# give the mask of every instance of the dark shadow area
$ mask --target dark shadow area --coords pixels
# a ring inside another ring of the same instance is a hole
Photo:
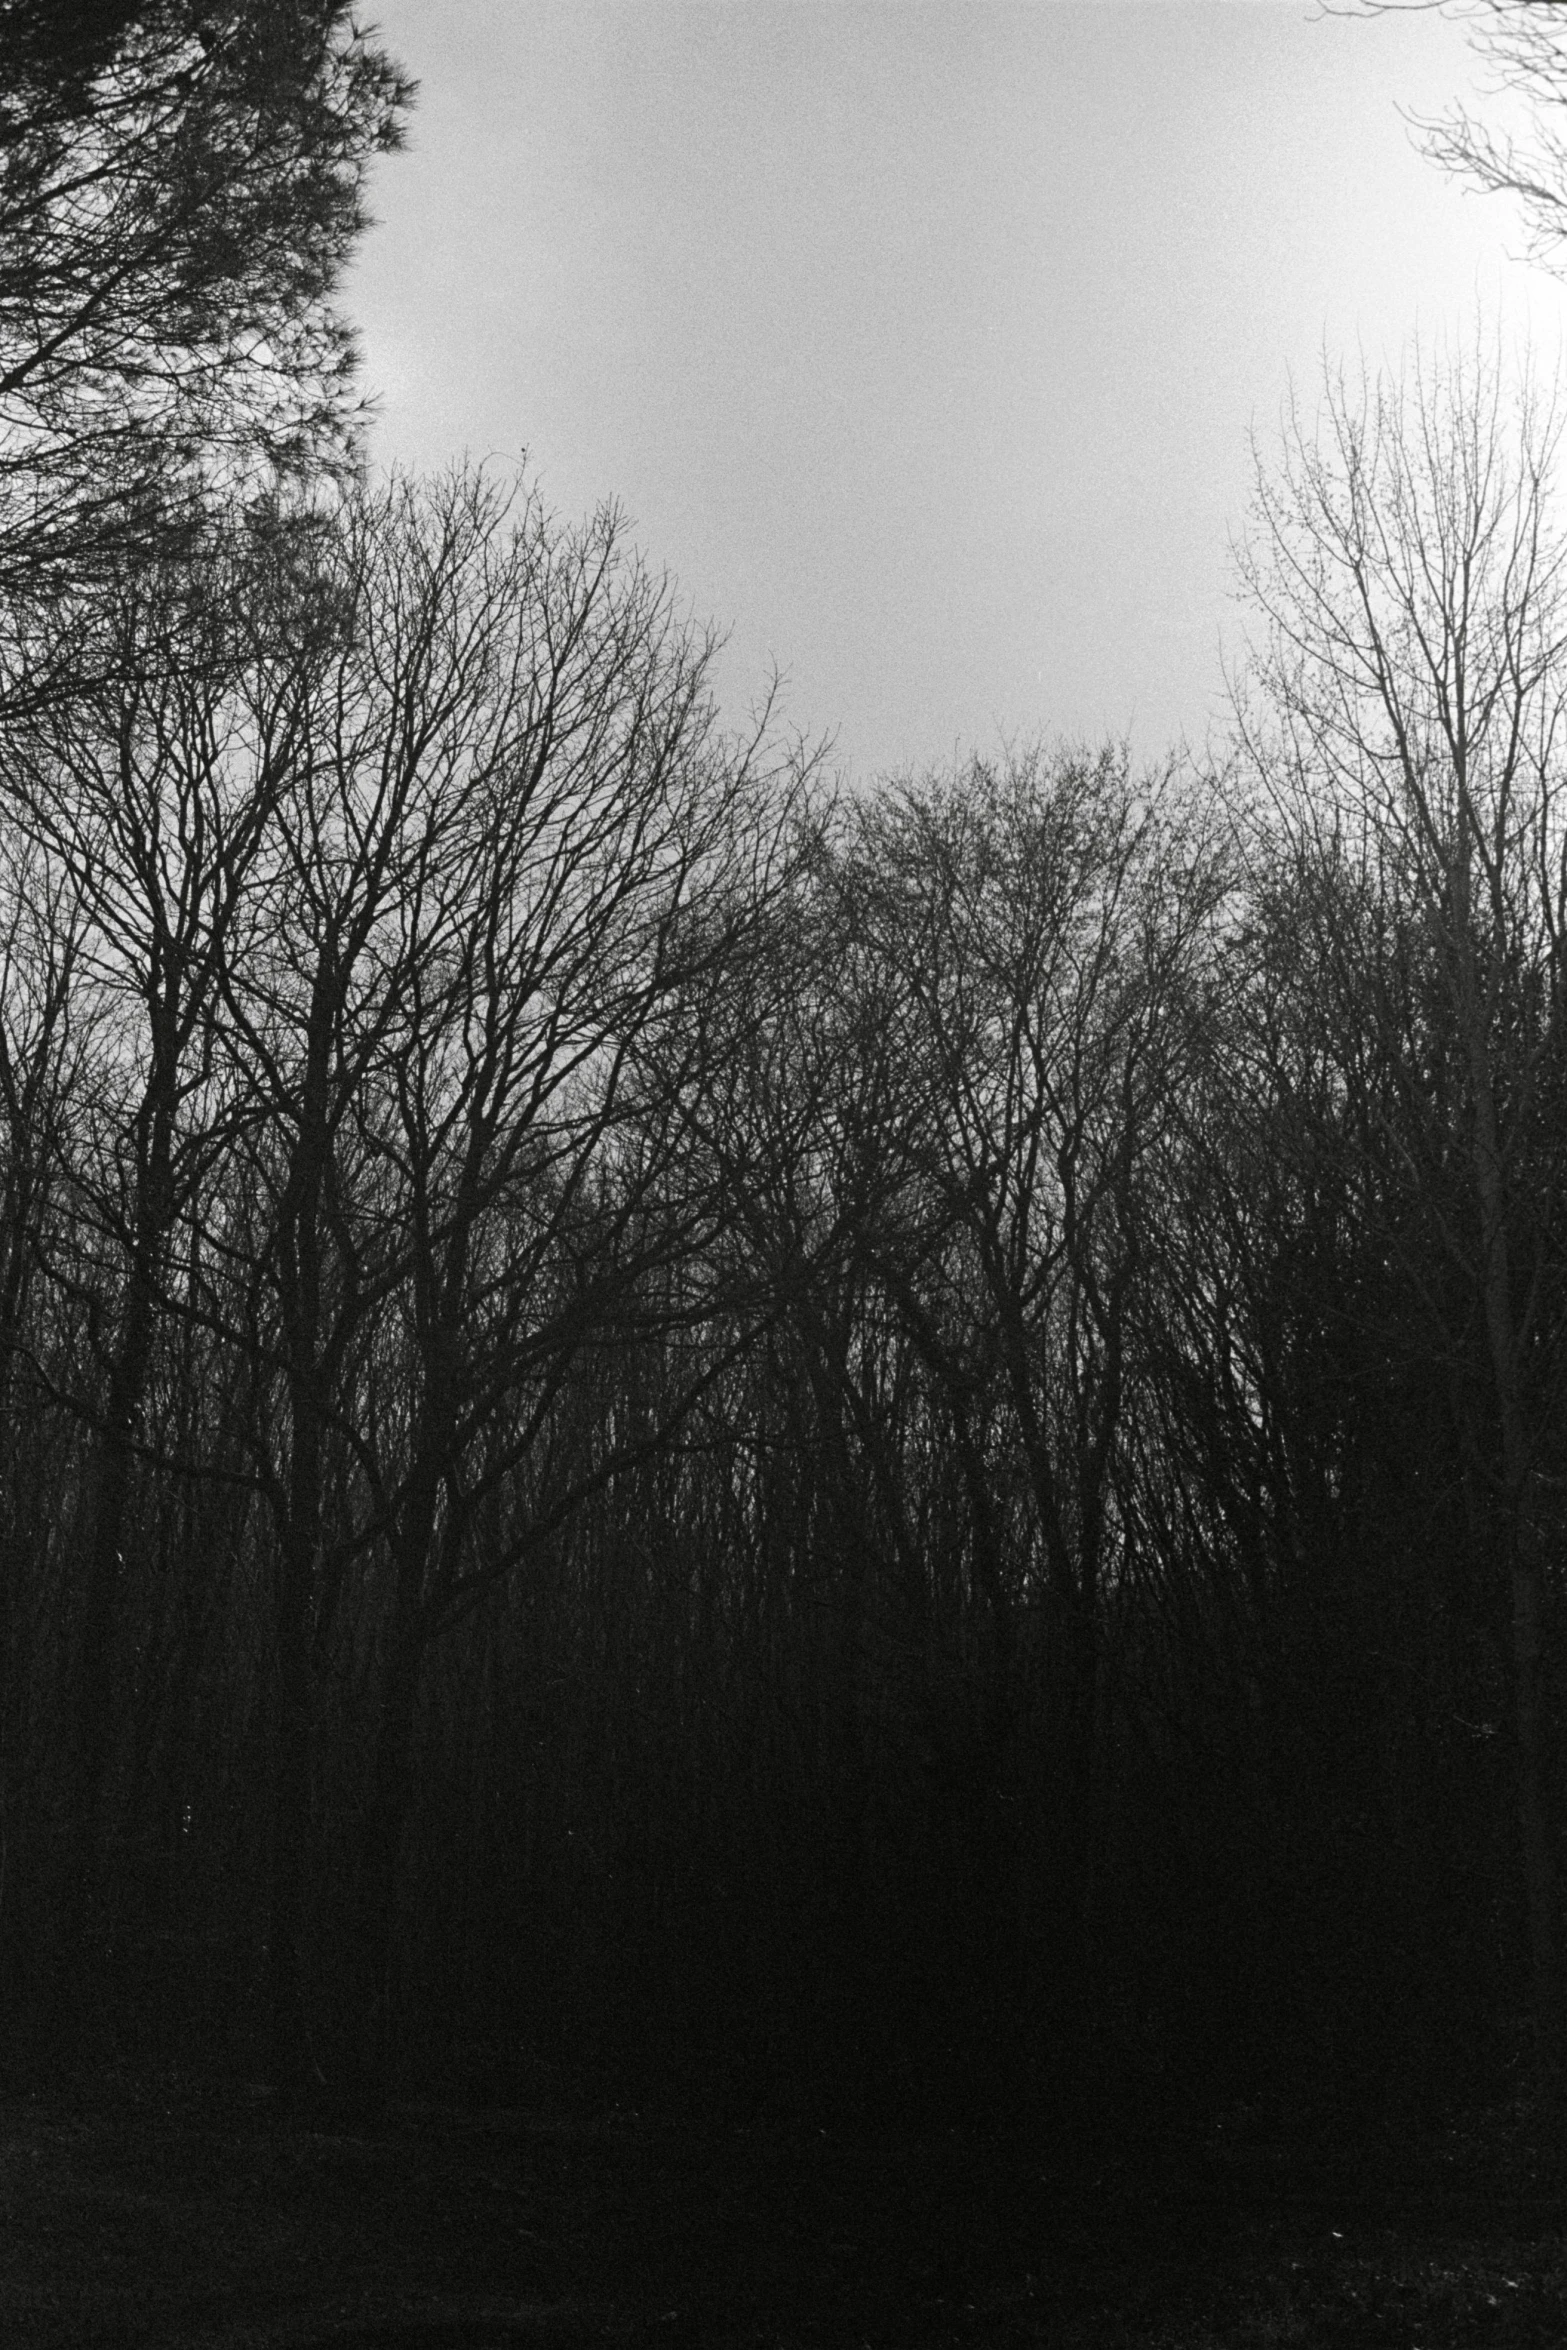
[[[1025,2133],[904,2135],[700,2127],[644,2113],[489,2110],[399,2104],[380,2128],[353,2132],[279,2114],[272,2096],[187,2074],[124,2071],[9,2097],[0,2112],[6,2227],[0,2327],[19,2350],[91,2350],[112,2344],[307,2350],[318,2344],[463,2345],[600,2343],[694,2345],[1080,2345],[1082,2350],[1227,2350],[1264,2342],[1444,2350],[1557,2342],[1567,2271],[1563,2166],[1538,2135],[1501,2116],[1463,2130],[1264,2139],[1238,2118],[1199,2139],[1092,2154]]]

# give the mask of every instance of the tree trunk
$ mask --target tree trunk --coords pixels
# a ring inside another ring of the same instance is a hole
[[[1536,2094],[1545,2102],[1554,2099],[1560,2087],[1562,2044],[1556,1908],[1556,1825],[1550,1787],[1542,1629],[1544,1580],[1536,1496],[1538,1481],[1520,1388],[1520,1335],[1514,1310],[1501,1139],[1483,1015],[1471,952],[1461,947],[1457,994],[1468,1047],[1475,1123],[1474,1164],[1481,1230],[1483,1307],[1500,1432],[1510,1558],[1512,1643],[1520,1841],[1528,1916]]]
[[[314,1525],[291,1523],[280,1545],[275,1584],[276,1667],[271,1832],[269,1858],[269,1917],[265,2009],[271,2077],[284,2092],[295,2095],[305,2088],[310,2068],[304,1956],[313,1814],[313,1715],[310,1658],[310,1603],[315,1564]]]
[[[423,1645],[414,1636],[393,1656],[382,1696],[372,1793],[361,1831],[358,1869],[341,1975],[343,2002],[333,2054],[341,2085],[358,2110],[373,2118],[383,2112],[391,2086],[394,2052],[392,2027],[391,1966],[396,1918],[398,1869],[403,1836],[413,1799],[413,1733]]]

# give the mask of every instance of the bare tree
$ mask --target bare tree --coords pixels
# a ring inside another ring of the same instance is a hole
[[[1296,858],[1320,874],[1318,946],[1338,1000],[1355,1002],[1390,1076],[1378,1093],[1377,1124],[1410,1172],[1433,1235],[1460,1282],[1456,1300],[1427,1284],[1433,1343],[1457,1354],[1466,1315],[1484,1332],[1494,1453],[1477,1425],[1506,1525],[1521,1840],[1530,1924],[1533,2004],[1542,2087],[1555,2080],[1560,2048],[1555,1806],[1550,1775],[1544,1621],[1552,1542],[1545,1451],[1567,1361],[1558,1256],[1567,1135],[1560,1118],[1567,938],[1567,828],[1560,759],[1567,702],[1567,553],[1550,492],[1560,422],[1553,403],[1475,363],[1416,364],[1402,382],[1329,380],[1314,431],[1292,410],[1279,469],[1261,475],[1242,577],[1264,625],[1242,736]]]
[[[228,1218],[216,1229],[212,1316],[257,1366],[256,1471],[276,1528],[272,2007],[279,2065],[301,2062],[318,1679],[335,1656],[360,1679],[376,1726],[340,2000],[375,2075],[398,1846],[414,1788],[412,1734],[427,1649],[612,1469],[616,1446],[557,1475],[548,1465],[555,1404],[583,1351],[694,1311],[675,1289],[660,1307],[656,1277],[693,1256],[714,1211],[691,1191],[679,1097],[694,1081],[703,975],[722,969],[751,916],[762,776],[719,741],[705,682],[710,646],[678,617],[669,588],[629,556],[612,512],[572,534],[554,525],[531,496],[461,473],[429,489],[400,481],[350,504],[320,580],[340,627],[301,683],[305,715],[271,833],[256,950],[223,971],[222,1058],[248,1103]],[[475,1509],[512,1521],[480,1560],[468,1545]]]
[[[1491,74],[1494,95],[1521,102],[1529,120],[1526,134],[1517,137],[1457,104],[1444,116],[1414,120],[1426,153],[1434,162],[1487,193],[1511,195],[1520,201],[1530,225],[1536,255],[1550,266],[1567,227],[1567,136],[1559,126],[1567,97],[1567,29],[1558,0],[1459,0],[1450,9],[1449,0],[1367,0],[1364,14],[1395,13],[1406,7],[1439,7],[1468,26],[1473,44]]]
[[[65,1167],[73,1072],[79,1064],[79,1041],[72,1032],[73,980],[82,944],[82,912],[67,880],[26,836],[9,824],[0,828],[5,863],[0,884],[0,1110],[3,1156],[0,1162],[0,1427],[5,1417],[48,1207]]]
[[[290,683],[256,671],[250,626],[265,601],[279,620],[273,548],[244,529],[209,549],[198,584],[178,560],[132,567],[91,600],[96,679],[68,698],[43,697],[0,738],[0,795],[5,823],[70,910],[76,1017],[93,1021],[92,1087],[80,1089],[71,1137],[68,1198],[51,1234],[52,1274],[86,1303],[96,1360],[92,1385],[65,1399],[94,1431],[84,1504],[78,1519],[77,1655],[72,1704],[76,1729],[66,1814],[71,1823],[72,1941],[85,1958],[98,1882],[100,1811],[118,1719],[116,1637],[127,1513],[143,1441],[142,1408],[165,1307],[176,1241],[222,1148],[226,1119],[211,1052],[213,1014],[227,956],[244,951],[253,876],[291,757]],[[15,641],[23,668],[30,643],[24,631]]]
[[[14,1867],[26,1781],[36,1784],[40,1756],[29,1756],[26,1726],[38,1671],[30,1623],[38,1592],[37,1562],[46,1489],[38,1474],[40,1404],[45,1378],[38,1376],[40,1266],[72,1162],[73,1123],[81,1113],[89,1038],[75,979],[84,939],[81,910],[64,875],[17,829],[0,820],[0,1912]],[[2,1951],[10,1940],[10,1919],[4,1916]]]
[[[978,764],[956,784],[892,796],[867,811],[858,845],[873,931],[903,986],[894,1051],[916,1105],[914,1164],[938,1243],[914,1258],[883,1257],[902,1314],[947,1397],[973,1513],[976,1578],[998,1625],[1003,1666],[1022,1592],[1008,1587],[1000,1568],[980,1410],[999,1394],[1030,1501],[1048,1626],[1049,1714],[1058,1756],[1054,1906],[1060,1925],[1058,1985],[1068,2008],[1083,1995],[1088,1957],[1106,1683],[1105,1608],[1122,1550],[1117,1480],[1136,1378],[1138,1307],[1158,1249],[1160,1159],[1201,1035],[1202,979],[1226,865],[1169,779],[1137,780],[1121,755],[1029,757],[996,772]]]

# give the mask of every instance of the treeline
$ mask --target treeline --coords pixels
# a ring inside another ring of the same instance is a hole
[[[112,0],[88,10],[12,0],[0,69],[0,1997],[8,2051],[196,2051],[365,2104],[416,2078],[505,2089],[542,2061],[626,2093],[721,2097],[748,2111],[958,2120],[1194,2108],[1268,2093],[1404,2099],[1559,2084],[1567,838],[1560,789],[1567,627],[1550,412],[1471,363],[1326,398],[1260,486],[1244,576],[1258,626],[1223,748],[1145,775],[1122,752],[1038,749],[837,794],[766,717],[737,737],[714,705],[711,648],[609,514],[566,529],[519,483],[369,479],[334,284],[362,223],[365,171],[399,136],[411,85],[335,0]]]
[[[245,505],[180,546],[8,610],[4,656],[0,1252],[0,1969],[13,2033],[219,2049],[288,2083],[374,2095],[422,2064],[496,2081],[532,2057],[779,2110],[983,2118],[1055,2102],[1495,2090],[1533,2037],[1538,2079],[1557,2065],[1563,1094],[1560,558],[1549,530],[1549,425],[1462,371],[1416,396],[1329,394],[1325,426],[1262,491],[1250,576],[1264,627],[1229,761],[1141,775],[1121,752],[1034,751],[834,798],[807,762],[719,724],[702,641],[605,517],[574,531],[478,475]]]

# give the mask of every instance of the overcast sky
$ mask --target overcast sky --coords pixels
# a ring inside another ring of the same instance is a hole
[[[1220,641],[1237,637],[1226,544],[1244,520],[1252,435],[1272,443],[1290,374],[1309,392],[1323,351],[1395,358],[1412,333],[1464,327],[1481,303],[1553,359],[1561,338],[1562,289],[1518,261],[1520,222],[1504,203],[1460,193],[1414,151],[1398,107],[1431,113],[1477,82],[1461,32],[1431,14],[1348,21],[1287,0],[385,0],[367,11],[422,87],[409,151],[379,167],[371,233],[348,289],[380,407],[375,454],[415,465],[525,450],[550,504],[571,517],[616,497],[649,556],[676,574],[694,610],[730,631],[721,687],[737,718],[776,662],[794,727],[837,737],[837,766],[858,779],[1022,737],[1129,735],[1140,755],[1204,737],[1222,702]]]

